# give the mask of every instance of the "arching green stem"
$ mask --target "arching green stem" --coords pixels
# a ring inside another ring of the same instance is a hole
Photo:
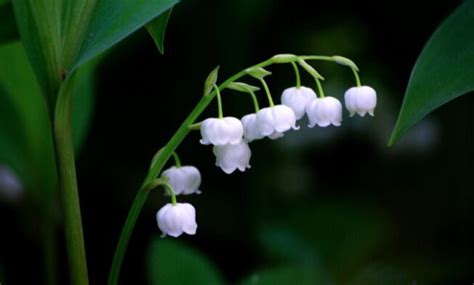
[[[253,91],[249,91],[249,93],[248,93],[251,97],[254,105],[255,113],[259,112],[260,109],[258,101],[256,96],[254,92]]]
[[[355,77],[356,82],[357,86],[357,87],[361,87],[361,83],[357,70],[356,70],[353,68],[350,69],[352,70]]]
[[[215,83],[213,86],[215,90],[217,96],[218,108],[218,118],[223,118],[223,113],[222,100],[219,88]]]
[[[181,161],[177,153],[175,152],[172,153],[172,154],[175,161],[176,168],[177,166],[178,168],[182,166],[181,163]]]
[[[322,86],[322,85],[319,79],[317,78],[315,78],[316,83],[319,95],[320,98],[324,98],[325,96]]]
[[[296,88],[300,88],[301,86],[301,80],[299,70],[297,64],[295,62],[291,62],[292,65],[294,69],[296,80]]]
[[[263,86],[269,102],[270,107],[273,107],[274,105],[273,99],[270,92],[269,88],[265,80],[263,79],[265,78],[260,78],[260,80]]]
[[[148,188],[153,184],[163,168],[174,152],[191,130],[198,129],[200,125],[195,123],[198,118],[217,95],[219,91],[223,90],[231,83],[248,74],[246,68],[229,78],[212,91],[209,95],[203,96],[195,107],[163,148],[155,154],[153,162],[131,207],[120,236],[112,264],[108,282],[109,285],[116,285],[118,282],[121,265],[133,230],[140,212],[149,194]],[[276,62],[271,58],[248,68],[264,68]],[[326,60],[332,57],[322,56],[311,56],[305,58],[309,60]],[[269,93],[268,86],[264,82],[264,86],[268,97]],[[269,98],[270,104],[273,105],[273,101],[270,95]],[[298,61],[297,57],[291,62]]]

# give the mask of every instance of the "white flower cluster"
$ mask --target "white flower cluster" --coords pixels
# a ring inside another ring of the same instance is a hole
[[[331,125],[340,126],[342,121],[342,103],[334,97],[326,97],[318,98],[316,94],[312,89],[305,87],[293,87],[285,90],[281,97],[282,105],[275,105],[261,109],[255,113],[246,115],[240,120],[233,117],[209,118],[203,121],[200,128],[202,138],[200,142],[205,145],[213,145],[213,152],[216,157],[216,166],[220,167],[225,173],[230,174],[236,170],[243,171],[250,167],[251,150],[248,144],[252,141],[265,138],[276,139],[282,137],[289,129],[299,130],[296,121],[307,115],[309,122],[309,127],[319,126],[324,127]],[[183,232],[190,235],[195,234],[197,227],[195,219],[195,210],[192,205],[185,203],[166,204],[158,211],[157,216],[158,225],[164,235],[179,237]],[[174,195],[200,193],[198,189],[201,182],[201,176],[198,169],[192,166],[174,166],[163,172],[162,176],[173,189]],[[375,90],[367,86],[349,88],[345,94],[345,105],[351,116],[356,113],[363,117],[367,112],[373,117],[377,99]]]

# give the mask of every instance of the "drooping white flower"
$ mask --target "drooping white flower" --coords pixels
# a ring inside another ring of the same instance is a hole
[[[282,104],[287,106],[291,108],[295,114],[297,120],[301,119],[305,114],[305,109],[308,104],[313,100],[317,98],[315,93],[312,89],[307,87],[302,86],[298,88],[294,87],[288,88],[284,90],[282,94],[281,99]]]
[[[216,166],[220,167],[225,173],[230,174],[237,169],[243,172],[248,168],[250,168],[249,164],[251,156],[251,151],[249,147],[248,143],[242,140],[239,144],[230,144],[219,146],[214,146],[213,152],[216,157]]]
[[[242,140],[243,132],[243,127],[241,122],[239,119],[232,117],[227,117],[223,118],[209,118],[203,121],[201,125],[201,131],[202,139],[200,140],[201,144],[207,145],[211,144],[215,145],[238,144]]]
[[[308,116],[309,120],[309,127],[314,127],[316,124],[321,127],[326,127],[330,125],[339,126],[341,125],[342,117],[342,105],[339,100],[333,97],[318,98],[310,102],[306,108],[306,112]]]
[[[167,179],[168,183],[172,186],[175,194],[177,195],[182,194],[187,195],[195,193],[200,194],[199,187],[201,183],[201,175],[199,171],[196,167],[192,166],[184,166],[178,167],[174,166],[162,172],[162,178]]]
[[[249,114],[244,116],[241,120],[244,130],[244,139],[248,142],[252,142],[250,141],[261,139],[264,137],[260,132],[257,123],[257,114],[253,113],[254,114]]]
[[[351,117],[356,113],[363,117],[364,117],[367,112],[369,115],[374,116],[374,110],[376,106],[377,102],[377,98],[376,91],[372,88],[368,86],[362,86],[360,87],[353,87],[347,90],[344,95],[345,101],[345,105],[350,114]]]
[[[274,105],[276,106],[264,108],[259,111],[256,116],[258,129],[262,136],[267,136],[272,139],[275,139],[283,136],[283,133],[291,129],[292,128],[296,130],[300,128],[296,126],[296,119],[295,114],[291,108],[287,106],[283,105]]]
[[[158,211],[156,216],[157,220],[158,226],[163,233],[163,236],[169,235],[173,237],[177,237],[184,233],[191,235],[195,235],[197,228],[197,224],[195,218],[195,208],[191,204],[187,203],[178,203],[175,205],[168,203]]]

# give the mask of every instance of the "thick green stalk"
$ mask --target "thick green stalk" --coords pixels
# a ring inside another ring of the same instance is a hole
[[[118,283],[121,265],[134,227],[140,212],[148,196],[149,190],[153,188],[153,184],[159,174],[176,149],[193,128],[195,122],[201,114],[217,95],[216,88],[210,94],[203,96],[198,103],[165,146],[158,151],[154,157],[153,162],[143,183],[133,203],[122,230],[113,260],[108,282],[109,285],[115,285]],[[269,59],[251,67],[241,71],[228,79],[217,87],[221,91],[226,88],[229,84],[248,74],[246,70],[254,68],[265,67],[275,63],[274,58]],[[311,60],[329,60],[331,57],[321,56],[307,56],[306,59]],[[300,58],[296,57],[287,62],[297,61]]]
[[[56,105],[53,126],[56,160],[58,173],[59,185],[65,228],[66,244],[69,262],[70,280],[70,284],[77,285],[88,285],[88,277],[83,234],[78,190],[77,185],[71,127],[72,95],[74,75],[64,82],[58,97]]]

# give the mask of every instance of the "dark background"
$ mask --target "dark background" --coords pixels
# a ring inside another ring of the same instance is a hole
[[[473,177],[472,96],[463,96],[427,117],[391,149],[386,146],[398,113],[411,70],[422,48],[438,25],[462,1],[376,1],[351,1],[190,0],[181,2],[174,10],[167,31],[165,56],[161,56],[145,31],[139,31],[110,52],[98,69],[95,113],[89,135],[78,160],[78,176],[91,283],[104,285],[119,234],[128,211],[154,153],[165,144],[199,99],[205,77],[216,65],[220,65],[220,81],[245,68],[278,53],[345,55],[360,66],[362,82],[378,90],[379,104],[374,118],[349,118],[346,111],[342,128],[307,129],[305,119],[299,122],[302,128],[276,141],[264,140],[252,143],[252,168],[244,173],[225,174],[215,166],[211,148],[199,144],[199,133],[192,133],[178,150],[184,164],[191,164],[200,168],[203,178],[202,195],[182,198],[196,206],[199,228],[196,236],[182,236],[179,240],[203,252],[214,262],[229,282],[237,282],[259,270],[303,262],[316,265],[336,284],[470,284],[474,282]],[[8,260],[4,267],[6,284],[36,284],[42,277],[41,252],[15,221],[12,209],[0,206],[3,223],[1,260]],[[147,284],[145,258],[149,242],[161,234],[156,225],[155,213],[166,201],[157,190],[150,197],[138,221],[122,270],[122,284]],[[343,92],[354,84],[350,70],[333,64],[322,63],[315,66],[327,79],[324,84],[326,94],[342,99]],[[273,75],[267,80],[277,102],[283,89],[295,85],[291,66],[280,65],[271,68]],[[224,113],[239,117],[252,111],[251,100],[245,95],[230,92],[224,94]],[[64,245],[59,245],[64,283],[66,278]],[[307,247],[283,247],[296,239]],[[203,118],[217,114],[216,106],[212,104]],[[303,75],[304,84],[314,88],[311,77]],[[261,93],[261,106],[266,103]]]

